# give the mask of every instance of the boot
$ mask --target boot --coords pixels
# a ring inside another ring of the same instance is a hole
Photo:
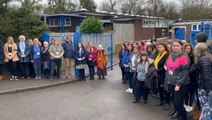
[[[175,114],[176,110],[174,110],[167,115],[170,116],[171,116]]]
[[[1,74],[0,76],[0,80],[3,80],[3,76]]]
[[[175,112],[175,114],[171,116],[171,119],[175,119],[180,118],[179,114],[177,113],[179,112]]]

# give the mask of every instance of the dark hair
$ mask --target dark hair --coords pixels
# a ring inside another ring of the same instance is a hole
[[[161,45],[165,48],[165,51],[169,52],[168,48],[166,44],[162,42],[157,43],[158,46]]]
[[[191,50],[191,53],[190,51],[189,55],[194,56],[194,50],[193,46],[189,43],[186,43],[183,48],[183,51],[185,51],[186,47],[189,46],[190,46]]]
[[[127,47],[127,50],[129,52],[130,52],[134,51],[133,50],[134,49],[132,44],[128,44],[128,46],[131,46],[132,50],[130,51],[129,51]]]
[[[77,46],[77,51],[78,49],[79,51],[79,46],[78,45],[81,43],[83,50],[84,48],[84,46],[80,41]]]
[[[140,56],[140,63],[142,63],[143,62],[142,57],[143,56],[147,57],[146,58],[146,61],[150,61],[148,60],[148,56],[147,53],[143,52]]]
[[[146,51],[148,52],[148,48],[151,47],[153,51],[155,50],[154,46],[151,44],[146,47]]]
[[[122,46],[123,44],[125,52],[126,50],[126,45],[123,43],[122,42],[120,52],[123,51]]]

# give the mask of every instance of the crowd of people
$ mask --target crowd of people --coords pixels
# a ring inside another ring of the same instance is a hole
[[[0,80],[2,80],[4,75],[4,65],[7,65],[10,75],[10,80],[28,79],[32,78],[39,79],[45,78],[48,79],[53,80],[53,78],[61,78],[61,67],[64,60],[64,66],[65,72],[64,79],[70,79],[68,78],[76,79],[75,68],[79,71],[78,77],[80,81],[86,81],[85,74],[85,70],[88,65],[89,70],[90,80],[94,80],[95,67],[97,67],[97,71],[98,79],[104,79],[107,74],[106,66],[108,60],[106,50],[99,44],[97,48],[90,42],[86,47],[81,43],[79,42],[77,47],[75,48],[71,37],[67,37],[65,41],[61,43],[58,39],[51,39],[51,45],[47,42],[41,43],[38,38],[33,39],[29,39],[26,41],[25,35],[20,35],[18,39],[19,39],[16,44],[12,36],[8,37],[5,45],[1,39],[0,44]]]
[[[134,99],[133,103],[139,103],[142,98],[143,103],[147,103],[148,99],[148,95],[150,92],[153,96],[157,96],[160,98],[156,106],[163,106],[165,110],[169,110],[172,105],[173,110],[168,114],[172,119],[187,120],[187,110],[184,106],[191,106],[192,109],[197,102],[196,107],[201,108],[201,113],[200,120],[212,120],[212,42],[206,42],[208,38],[207,33],[201,32],[196,36],[196,40],[197,44],[194,49],[190,43],[183,42],[178,40],[160,41],[155,42],[157,43],[146,43],[141,41],[137,42],[126,42],[121,45],[121,49],[119,53],[119,65],[121,70],[122,76],[122,84],[129,84],[129,87],[126,91],[127,93],[134,94]]]

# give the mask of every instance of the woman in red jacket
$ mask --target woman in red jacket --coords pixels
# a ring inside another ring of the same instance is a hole
[[[86,50],[87,52],[87,63],[89,68],[89,72],[90,78],[89,80],[94,80],[95,69],[93,68],[96,66],[96,62],[97,58],[96,60],[97,55],[97,51],[93,44],[94,43],[89,42],[89,43]]]

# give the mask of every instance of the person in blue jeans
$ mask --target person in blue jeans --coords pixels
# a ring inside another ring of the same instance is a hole
[[[36,37],[34,40],[34,44],[31,48],[30,57],[31,55],[31,61],[33,64],[34,69],[36,77],[34,78],[37,79],[41,79],[41,57],[42,47],[40,42]]]

